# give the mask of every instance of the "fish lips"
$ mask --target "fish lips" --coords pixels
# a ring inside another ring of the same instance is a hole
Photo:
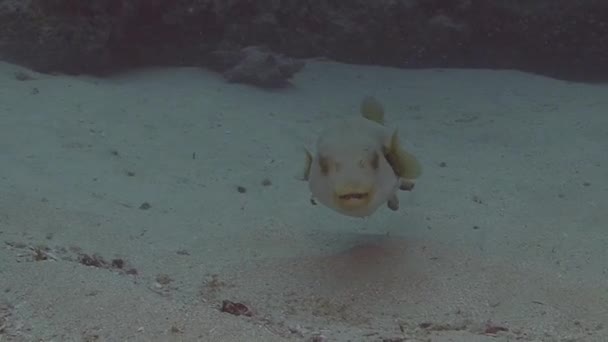
[[[369,205],[373,198],[375,191],[374,186],[365,186],[347,185],[334,188],[333,200],[336,205],[342,209],[347,211],[352,210],[358,210]]]

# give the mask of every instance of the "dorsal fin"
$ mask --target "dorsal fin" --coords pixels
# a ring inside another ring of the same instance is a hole
[[[365,118],[372,121],[376,122],[384,126],[384,109],[381,103],[377,99],[372,96],[369,96],[362,100],[361,107],[361,115]]]

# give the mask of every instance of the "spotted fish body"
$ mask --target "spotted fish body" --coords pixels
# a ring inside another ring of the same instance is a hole
[[[308,181],[313,199],[330,208],[344,215],[358,217],[370,216],[385,202],[390,209],[397,210],[399,206],[397,190],[411,190],[413,186],[411,179],[418,177],[420,173],[420,167],[415,158],[400,147],[397,132],[387,129],[384,125],[384,112],[382,106],[372,97],[365,99],[361,106],[361,116],[350,118],[326,129],[318,137],[315,155],[307,151],[306,167],[303,178]]]

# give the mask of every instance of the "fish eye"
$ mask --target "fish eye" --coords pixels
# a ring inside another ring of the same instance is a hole
[[[323,174],[325,175],[329,173],[329,171],[330,163],[328,158],[324,156],[320,156],[322,157],[319,157],[318,163],[322,173]]]
[[[371,166],[374,170],[378,169],[379,165],[379,156],[377,152],[373,152],[369,157],[363,158],[358,161],[358,166],[361,168],[366,168],[367,166]]]
[[[379,167],[379,154],[376,152],[374,152],[372,156],[370,164],[374,170],[377,170]]]

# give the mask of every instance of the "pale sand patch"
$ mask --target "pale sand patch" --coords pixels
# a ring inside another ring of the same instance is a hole
[[[147,70],[105,79],[31,74],[34,80],[17,81],[14,76],[17,66],[0,63],[0,329],[0,340],[203,341],[267,341],[306,340],[318,332],[333,341],[373,341],[400,337],[410,341],[528,341],[601,340],[608,332],[608,266],[607,201],[608,99],[605,86],[569,83],[512,71],[462,70],[404,70],[312,62],[294,80],[294,88],[272,92],[224,82],[218,75],[195,69]],[[360,98],[372,94],[381,100],[387,109],[387,124],[398,127],[410,149],[423,162],[424,173],[412,193],[401,193],[402,211],[383,210],[366,220],[349,219],[310,203],[306,184],[295,180],[304,159],[299,147],[312,145],[318,131],[334,120],[357,113]],[[88,267],[78,262],[78,253],[125,260],[125,269]],[[217,310],[224,299],[245,303],[255,312],[252,318],[232,316]],[[30,247],[47,246],[51,260],[34,261]],[[496,330],[498,338],[484,334]],[[134,267],[138,274],[125,274]]]

